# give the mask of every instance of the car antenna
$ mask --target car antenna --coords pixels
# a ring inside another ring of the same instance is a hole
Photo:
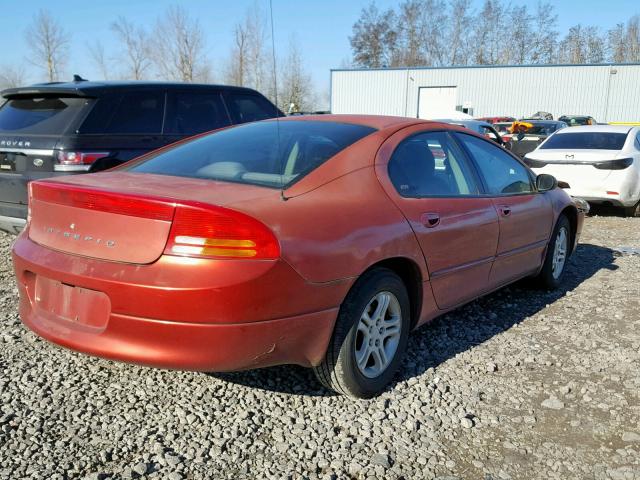
[[[73,77],[73,82],[77,82],[88,81],[87,79],[83,78],[79,75],[78,74],[74,74]]]
[[[272,0],[269,0],[271,31],[272,50],[273,70],[274,93],[275,101],[276,124],[277,132],[277,143],[278,141],[277,155],[279,159],[280,173],[281,180],[280,193],[281,198],[284,202],[289,199],[284,195],[284,176],[282,158],[280,158],[281,142],[279,121],[280,113],[278,107],[278,93],[277,74],[276,65],[275,42],[274,30],[273,11],[273,5]]]

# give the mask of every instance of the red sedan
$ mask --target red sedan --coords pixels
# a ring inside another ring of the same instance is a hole
[[[327,387],[355,397],[371,397],[385,388],[402,360],[409,332],[434,317],[521,278],[534,275],[547,288],[560,284],[568,257],[576,247],[584,216],[550,175],[535,176],[521,161],[489,140],[461,127],[406,118],[328,115],[291,118],[247,124],[210,133],[152,153],[108,172],[30,183],[30,218],[12,250],[20,297],[20,314],[24,323],[42,337],[65,347],[101,357],[159,367],[209,371],[226,371],[289,363],[312,367]]]

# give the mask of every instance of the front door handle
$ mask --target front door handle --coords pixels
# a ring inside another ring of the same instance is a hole
[[[504,205],[499,207],[500,214],[505,217],[508,217],[511,213],[511,207],[509,206]]]
[[[437,213],[425,213],[421,216],[421,220],[423,224],[424,225],[428,228],[433,228],[439,225],[440,221],[440,215]]]

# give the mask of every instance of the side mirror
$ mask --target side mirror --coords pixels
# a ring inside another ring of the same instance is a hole
[[[536,177],[536,185],[539,192],[546,192],[554,189],[558,186],[558,182],[554,176],[547,174],[541,174]]]

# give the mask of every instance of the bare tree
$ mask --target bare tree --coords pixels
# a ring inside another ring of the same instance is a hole
[[[640,62],[640,16],[635,15],[628,20],[626,25],[622,23],[617,24],[614,28],[608,31],[607,46],[610,60],[617,63],[630,62]]]
[[[144,29],[136,26],[123,17],[119,17],[116,21],[111,24],[111,28],[123,44],[123,52],[124,62],[127,66],[126,77],[136,80],[140,80],[144,78],[151,65],[151,60],[148,35]]]
[[[302,59],[302,55],[295,39],[293,37],[290,41],[288,56],[281,69],[278,100],[280,104],[281,110],[288,113],[311,110],[315,104],[315,98],[310,75],[305,71]]]
[[[265,47],[270,38],[267,27],[267,20],[266,15],[256,0],[253,6],[247,11],[245,19],[245,26],[248,40],[247,49],[248,58],[247,67],[248,81],[249,85],[261,92],[265,87],[276,88],[272,86],[274,71],[266,64],[269,61]],[[268,70],[272,70],[270,74],[266,74]]]
[[[449,0],[447,30],[445,35],[447,48],[449,55],[445,65],[467,65],[469,61],[470,37],[469,33],[471,29],[472,20],[471,9],[471,0]]]
[[[26,85],[26,76],[24,68],[22,65],[16,66],[11,65],[9,66],[2,66],[0,69],[0,89],[20,87]]]
[[[568,33],[560,43],[558,53],[558,60],[562,63],[578,64],[593,63],[600,63],[604,61],[605,57],[605,39],[601,36],[597,27],[591,26],[585,27],[579,24],[570,28]]]
[[[475,24],[473,41],[474,45],[474,62],[479,65],[493,65],[501,63],[501,56],[505,41],[505,34],[508,30],[505,26],[505,21],[503,17],[505,7],[500,0],[485,0],[482,8],[475,20]]]
[[[58,80],[67,57],[69,41],[69,37],[63,28],[51,15],[47,10],[40,10],[33,18],[31,25],[27,28],[25,35],[26,41],[31,52],[31,58],[28,60],[36,66],[45,70],[48,81],[54,81]]]
[[[352,48],[354,65],[375,68],[392,65],[397,47],[396,14],[390,9],[381,14],[373,2],[367,7],[363,9],[359,18],[353,26],[352,34],[349,38]]]
[[[557,16],[554,12],[554,8],[552,4],[548,3],[538,2],[533,22],[532,42],[530,48],[530,62],[534,64],[546,64],[553,63],[556,59],[556,52],[558,32],[557,29]]]
[[[247,76],[248,51],[249,43],[248,33],[245,24],[239,23],[234,27],[234,41],[225,72],[225,81],[229,84],[239,86],[243,86],[246,84]]]
[[[108,58],[105,53],[104,46],[99,40],[88,46],[90,56],[93,62],[98,69],[102,78],[102,79],[106,80],[110,79],[112,73]]]
[[[391,66],[417,66],[430,64],[427,58],[427,54],[425,47],[426,26],[424,20],[424,9],[423,0],[406,0],[400,5],[396,22],[390,27],[397,32],[397,41],[391,54],[392,57]]]
[[[510,34],[510,40],[505,48],[501,57],[502,63],[520,65],[529,63],[531,56],[531,49],[530,44],[532,36],[532,25],[533,17],[529,14],[526,4],[519,6],[515,6],[508,11],[508,16],[510,20],[511,29]]]
[[[171,6],[166,12],[156,23],[153,38],[154,47],[151,55],[159,73],[162,78],[189,82],[200,81],[209,76],[210,66],[205,55],[206,45],[204,36],[198,20],[190,18],[186,11],[181,6]]]

